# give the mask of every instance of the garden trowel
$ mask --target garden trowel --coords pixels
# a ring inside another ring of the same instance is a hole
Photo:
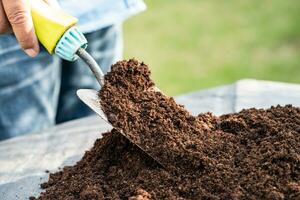
[[[30,2],[31,13],[37,37],[50,54],[55,54],[65,60],[74,61],[80,58],[86,63],[93,73],[100,85],[103,86],[104,82],[104,75],[101,68],[90,54],[86,50],[88,42],[83,34],[76,26],[78,20],[74,17],[64,12],[57,4],[53,6],[47,0],[31,0]],[[79,89],[77,92],[78,97],[104,120],[110,124],[105,114],[102,110],[100,102],[101,101],[98,95],[98,91],[90,89]],[[133,143],[135,143],[123,133],[122,130],[116,129]],[[158,161],[148,154],[151,157],[159,163],[161,162]],[[137,146],[145,152],[138,144]]]
[[[47,50],[51,54],[55,54],[64,60],[73,61],[77,60],[79,57],[88,65],[95,76],[100,85],[103,84],[103,74],[100,68],[93,58],[89,54],[86,50],[88,42],[82,32],[75,26],[78,20],[74,17],[66,13],[61,9],[59,8],[58,4],[54,4],[55,0],[30,0],[29,3],[30,3],[31,13],[35,29],[36,34],[39,40]]]

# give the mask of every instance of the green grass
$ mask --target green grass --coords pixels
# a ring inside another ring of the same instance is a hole
[[[233,82],[240,79],[249,78],[271,80],[300,83],[300,1],[296,0],[228,0],[224,1],[216,0],[147,0],[148,10],[143,13],[132,18],[125,23],[125,58],[135,57],[147,63],[151,68],[154,80],[165,93],[173,95]]]

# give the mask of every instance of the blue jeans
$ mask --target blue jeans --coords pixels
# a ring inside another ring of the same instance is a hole
[[[56,56],[51,56],[42,48],[40,54],[35,58],[28,58],[19,47],[15,38],[11,35],[0,36],[0,140],[16,136],[39,131],[52,126],[58,123],[87,116],[93,113],[89,108],[80,101],[76,95],[76,90],[82,88],[88,88],[99,89],[97,81],[90,71],[86,64],[79,60],[75,62],[68,62],[60,59]],[[98,31],[86,34],[87,39],[89,42],[88,50],[100,65],[105,73],[107,72],[112,64],[122,57],[122,39],[121,26],[116,25],[101,29]]]

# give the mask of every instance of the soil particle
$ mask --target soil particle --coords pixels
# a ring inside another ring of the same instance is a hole
[[[42,184],[43,191],[38,199],[43,200],[58,199],[56,200],[117,199],[144,200],[157,199],[238,199],[300,199],[300,109],[290,106],[276,106],[266,110],[258,109],[251,109],[243,110],[239,113],[229,114],[218,117],[210,113],[204,113],[197,116],[192,116],[172,99],[153,89],[154,84],[150,77],[150,71],[146,65],[135,60],[117,62],[105,78],[105,84],[100,93],[102,106],[110,121],[115,127],[124,129],[124,134],[142,147],[162,163],[169,167],[165,169],[115,129],[110,132],[103,134],[103,138],[97,140],[91,150],[86,152],[82,159],[76,165],[69,167],[65,167],[59,172],[51,173],[48,182]]]

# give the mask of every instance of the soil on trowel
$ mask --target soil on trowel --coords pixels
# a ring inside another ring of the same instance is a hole
[[[101,104],[109,120],[116,129],[104,134],[102,138],[97,140],[91,150],[86,152],[82,159],[74,166],[66,167],[61,171],[51,174],[48,181],[41,185],[44,190],[37,199],[44,200],[76,200],[121,199],[137,200],[166,199],[300,199],[300,109],[289,105],[272,107],[266,110],[258,109],[247,109],[237,113],[224,115],[217,117],[210,113],[206,113],[193,116],[182,106],[177,104],[174,99],[166,96],[157,90],[153,88],[154,84],[150,77],[150,71],[146,64],[134,60],[117,62],[105,77],[105,84],[99,94],[102,100]],[[117,130],[123,130],[122,134]]]

